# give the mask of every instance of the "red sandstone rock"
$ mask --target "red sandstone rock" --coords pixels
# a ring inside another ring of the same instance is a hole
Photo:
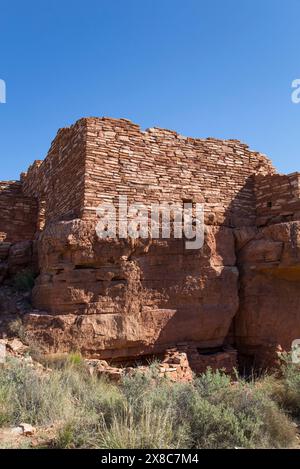
[[[23,187],[22,182],[13,181],[8,182],[0,182],[0,244],[5,245],[0,250],[0,257],[1,255],[1,251],[7,247],[7,243],[22,241],[27,240],[32,240],[35,234],[37,228],[36,224],[37,210],[37,202],[31,197],[24,196]]]
[[[178,342],[195,342],[199,347],[222,346],[238,307],[237,286],[237,270],[235,266],[234,242],[232,231],[225,227],[208,227],[204,248],[195,253],[184,249],[182,241],[138,241],[134,244],[127,241],[100,241],[95,238],[91,223],[78,220],[52,225],[40,236],[39,253],[41,272],[33,292],[33,301],[36,308],[52,313],[44,316],[28,315],[27,322],[31,334],[44,344],[47,351],[52,352],[80,349],[83,353],[102,358],[126,357],[132,354],[157,353]]]
[[[260,229],[256,237],[246,246],[241,250],[239,260],[242,272],[240,298],[240,308],[235,320],[235,331],[237,344],[240,351],[254,359],[257,365],[264,366],[270,364],[276,360],[276,352],[279,346],[286,350],[291,350],[292,340],[300,338],[300,300],[299,293],[300,271],[300,222],[273,225]]]
[[[9,251],[8,261],[8,265],[11,276],[12,275],[25,268],[31,266],[33,258],[32,243],[31,241],[24,241],[13,244]]]

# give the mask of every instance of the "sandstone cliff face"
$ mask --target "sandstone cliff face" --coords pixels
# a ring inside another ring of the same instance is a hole
[[[276,361],[276,352],[281,349],[290,350],[293,340],[300,338],[300,222],[291,222],[272,225],[260,229],[246,230],[237,230],[238,248],[238,261],[240,273],[240,304],[239,311],[235,319],[235,335],[237,345],[241,353],[255,360],[256,365],[264,367]]]
[[[194,343],[200,347],[217,347],[223,344],[238,306],[237,272],[232,229],[224,227],[207,227],[204,247],[198,251],[187,251],[182,240],[138,240],[130,242],[126,240],[100,240],[96,237],[94,223],[75,220],[69,222],[61,222],[51,226],[42,233],[39,243],[40,274],[33,292],[33,302],[36,308],[47,311],[45,315],[28,315],[26,320],[32,336],[44,344],[47,351],[51,352],[78,349],[91,356],[104,358],[123,357],[163,351],[169,346],[183,342]]]

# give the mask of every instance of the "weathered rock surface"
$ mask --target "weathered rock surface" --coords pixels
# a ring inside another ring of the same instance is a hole
[[[257,230],[244,246],[239,250],[238,259],[241,275],[240,298],[240,308],[235,320],[235,335],[237,345],[241,353],[254,358],[257,365],[265,366],[275,361],[277,349],[291,350],[292,341],[300,338],[300,222],[293,222],[271,225]]]
[[[97,239],[92,223],[76,220],[52,225],[43,232],[39,244],[40,274],[33,292],[33,304],[36,309],[45,310],[48,314],[30,314],[26,316],[26,323],[31,335],[44,345],[49,352],[77,349],[90,356],[112,358],[163,351],[169,346],[181,342],[195,342],[199,347],[222,346],[238,307],[237,285],[238,273],[235,263],[234,240],[232,229],[225,227],[207,227],[204,247],[197,252],[185,250],[182,240],[137,240],[133,243],[126,240],[103,241]]]

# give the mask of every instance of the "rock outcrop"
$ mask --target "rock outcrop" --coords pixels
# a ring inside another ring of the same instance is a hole
[[[40,273],[33,291],[33,304],[40,310],[46,310],[47,314],[31,314],[26,319],[32,335],[51,352],[79,349],[89,356],[105,358],[115,358],[162,352],[170,346],[183,342],[192,342],[203,348],[222,346],[238,307],[237,282],[238,278],[232,229],[225,227],[207,226],[204,247],[198,251],[185,250],[183,240],[97,240],[92,222],[75,220],[68,222],[60,222],[45,229],[40,238],[39,245]]]

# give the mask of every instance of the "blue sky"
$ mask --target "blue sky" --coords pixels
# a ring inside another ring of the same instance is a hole
[[[82,116],[97,116],[126,117],[146,128],[154,125],[174,129],[185,135],[200,137],[237,138],[247,143],[254,149],[269,154],[280,172],[291,172],[299,170],[300,106],[291,102],[291,82],[300,76],[299,36],[300,0],[53,0],[0,0],[0,78],[7,82],[7,104],[0,104],[0,145],[1,165],[0,180],[17,179],[33,160],[44,158],[58,128],[70,125]]]

